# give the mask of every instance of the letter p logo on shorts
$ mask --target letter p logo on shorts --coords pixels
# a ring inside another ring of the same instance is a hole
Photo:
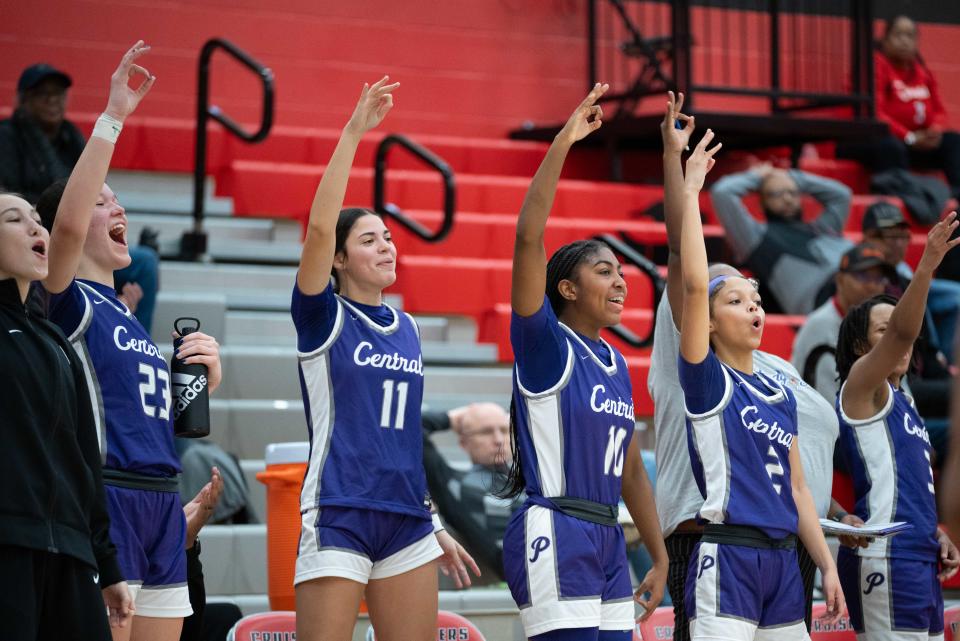
[[[550,544],[550,540],[544,536],[539,536],[533,540],[530,546],[533,551],[533,555],[529,560],[531,563],[536,562],[539,557],[540,553],[549,548]]]
[[[863,592],[864,595],[869,595],[875,587],[882,585],[885,581],[884,575],[878,572],[872,572],[865,577],[865,581],[867,585]]]
[[[704,556],[701,561],[700,567],[698,572],[697,579],[701,578],[703,573],[710,568],[714,567],[715,563],[715,559],[711,556]]]

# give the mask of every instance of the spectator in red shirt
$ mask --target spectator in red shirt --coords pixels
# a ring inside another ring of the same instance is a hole
[[[837,156],[860,160],[877,172],[897,168],[907,169],[913,166],[934,167],[944,170],[954,196],[960,196],[960,134],[947,130],[947,115],[940,98],[936,80],[918,52],[918,33],[916,24],[907,16],[899,15],[887,21],[883,38],[874,56],[876,117],[889,125],[889,134],[881,139],[838,145]]]

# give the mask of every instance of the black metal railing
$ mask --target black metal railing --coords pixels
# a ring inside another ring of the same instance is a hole
[[[273,124],[274,100],[274,79],[273,72],[233,43],[223,38],[212,38],[203,45],[198,64],[198,91],[194,173],[193,230],[185,233],[181,240],[181,256],[190,259],[196,259],[206,253],[207,237],[203,227],[205,200],[204,196],[207,156],[207,123],[211,118],[221,124],[230,132],[248,143],[260,142],[266,138]],[[263,88],[262,112],[260,127],[256,132],[250,133],[221,110],[218,106],[209,104],[210,59],[216,50],[222,50],[255,73],[261,81]]]
[[[644,256],[622,239],[612,234],[601,234],[594,237],[608,245],[621,259],[637,268],[650,279],[652,295],[651,308],[654,312],[648,333],[642,337],[621,323],[608,329],[616,336],[634,348],[644,348],[652,346],[656,320],[656,311],[667,284],[661,275],[658,266]]]
[[[698,93],[759,100],[774,114],[836,106],[849,106],[857,118],[872,118],[872,13],[870,0],[636,0],[588,0],[588,88],[598,81],[611,82],[611,89],[602,100],[618,104],[617,114],[630,114],[644,96],[660,96],[669,89],[686,91],[686,109],[691,109]]]
[[[426,148],[401,135],[392,134],[385,137],[378,146],[376,154],[374,189],[374,210],[382,215],[388,216],[423,240],[429,242],[439,242],[447,236],[453,227],[456,203],[456,193],[454,173],[444,160]],[[437,171],[443,177],[443,219],[440,226],[436,231],[432,231],[406,214],[395,204],[386,202],[386,193],[387,161],[390,150],[397,145],[404,148],[427,165]]]

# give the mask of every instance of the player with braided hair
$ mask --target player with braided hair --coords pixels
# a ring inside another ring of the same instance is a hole
[[[627,291],[619,263],[609,247],[595,240],[578,241],[560,248],[548,262],[542,238],[565,157],[573,144],[601,126],[602,110],[596,103],[608,86],[597,84],[575,111],[554,141],[532,181],[519,216],[513,264],[511,338],[516,360],[511,418],[514,460],[505,494],[514,495],[525,489],[528,499],[512,518],[504,537],[505,573],[527,636],[538,641],[588,640],[629,641],[634,623],[634,599],[650,614],[662,599],[667,569],[667,558],[658,522],[652,489],[633,435],[635,425],[631,383],[624,358],[600,337],[600,330],[619,323]],[[622,530],[617,521],[621,494],[655,562],[634,595],[630,581]]]
[[[839,576],[850,607],[850,618],[859,640],[882,641],[897,639],[944,639],[943,598],[939,581],[955,574],[960,563],[960,554],[945,532],[938,527],[929,434],[910,397],[903,392],[900,382],[908,370],[926,307],[926,299],[933,276],[947,252],[960,243],[960,239],[949,240],[958,226],[956,211],[932,227],[915,274],[899,302],[887,295],[875,296],[850,310],[841,324],[837,347],[837,368],[841,385],[835,407],[840,420],[840,442],[851,466],[856,497],[855,513],[869,524],[906,520],[912,528],[892,538],[878,539],[865,548],[841,548],[838,559]]]

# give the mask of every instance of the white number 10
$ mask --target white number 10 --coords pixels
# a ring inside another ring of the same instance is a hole
[[[626,435],[626,429],[612,426],[609,429],[608,441],[605,452],[604,471],[604,475],[610,475],[611,471],[615,477],[621,477],[624,465],[624,442]]]
[[[389,379],[383,381],[384,396],[381,413],[380,424],[381,428],[388,428],[393,427],[402,431],[404,425],[405,406],[407,397],[408,382],[404,381],[396,383],[397,404],[394,424],[391,427],[391,411],[393,403],[393,397],[395,382],[396,381]]]

